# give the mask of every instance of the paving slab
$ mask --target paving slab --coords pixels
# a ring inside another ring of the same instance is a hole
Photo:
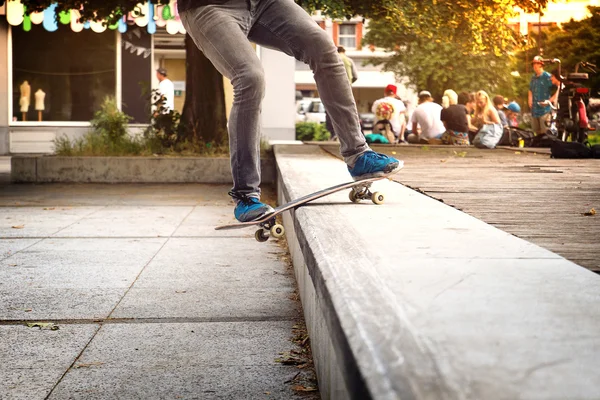
[[[45,237],[53,235],[87,217],[99,211],[101,207],[18,207],[12,208],[2,207],[0,210],[0,237]]]
[[[96,288],[74,289],[61,288],[45,289],[33,289],[25,287],[9,290],[0,289],[0,316],[1,320],[15,321],[25,320],[29,321],[38,320],[55,320],[74,319],[93,320],[107,318],[126,292],[127,288]]]
[[[105,318],[116,305],[121,297],[132,284],[144,267],[164,244],[165,239],[105,239],[101,240],[81,239],[45,239],[0,261],[0,298],[5,307],[0,308],[0,319],[15,320],[29,320],[39,318]]]
[[[183,222],[176,230],[173,235],[177,237],[196,237],[200,236],[215,237],[254,237],[254,229],[227,230],[215,231],[213,227],[234,222],[233,211],[235,205],[231,202],[229,208],[222,205],[199,205],[195,207]]]
[[[0,262],[0,288],[8,289],[11,284],[36,289],[74,288],[127,288],[133,283],[138,275],[165,243],[167,239],[106,239],[102,240],[82,239],[62,239],[46,239],[14,254],[10,257]]]
[[[31,328],[23,325],[13,326],[0,326],[0,386],[0,398],[4,400],[17,400],[44,399],[50,392],[99,328],[99,325],[60,325],[58,330],[41,329],[36,327]]]
[[[225,247],[222,238],[205,238],[201,240],[189,238],[173,238],[167,243],[144,270],[111,316],[115,318],[164,318],[200,317],[207,318],[232,317],[290,316],[296,313],[289,299],[294,290],[294,284],[281,261],[282,249],[273,241],[262,244],[257,243],[253,238],[228,238]]]
[[[11,239],[4,239],[0,240],[0,260],[11,256],[18,252],[31,246],[40,241],[42,239],[20,239],[15,238]]]
[[[160,398],[252,399],[289,399],[297,397],[285,386],[284,381],[292,379],[297,372],[297,368],[277,364],[274,359],[279,356],[272,350],[289,348],[289,335],[293,322],[255,322],[251,323],[210,323],[198,324],[190,323],[168,324],[112,324],[104,325],[94,340],[51,395],[50,399],[111,399],[118,398],[137,399]]]
[[[118,206],[108,206],[80,220],[56,234],[63,237],[164,237],[172,235],[185,218],[192,211],[192,207],[186,206],[130,206],[126,207]]]

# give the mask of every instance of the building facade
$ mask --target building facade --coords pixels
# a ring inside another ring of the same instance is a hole
[[[368,30],[368,21],[360,17],[342,21],[332,20],[323,16],[318,12],[312,17],[329,35],[335,44],[345,48],[347,56],[353,60],[357,68],[358,80],[352,84],[353,92],[359,112],[370,112],[373,102],[382,97],[384,88],[389,84],[395,84],[398,88],[398,94],[402,99],[413,103],[416,97],[414,91],[404,83],[404,79],[396,77],[394,73],[383,71],[382,67],[366,63],[370,58],[384,58],[390,55],[380,49],[364,46],[363,38]],[[308,66],[300,61],[296,61],[295,81],[297,90],[307,97],[318,97],[318,92],[314,78]]]
[[[71,139],[79,137],[89,131],[90,121],[106,97],[114,97],[119,108],[134,119],[130,125],[132,133],[141,131],[148,125],[151,114],[149,96],[152,89],[159,88],[155,70],[160,67],[166,68],[175,88],[175,109],[182,112],[185,95],[185,30],[180,21],[175,0],[165,7],[140,3],[142,17],[131,13],[112,26],[105,26],[100,23],[78,23],[79,12],[61,13],[56,20],[54,7],[26,16],[20,0],[9,0],[0,9],[0,72],[0,154],[53,153],[53,140],[64,135]],[[267,74],[267,88],[263,117],[263,130],[269,139],[294,139],[294,109],[293,60],[266,49],[256,48],[257,56],[263,61],[266,71],[277,65],[278,74]],[[231,108],[233,93],[229,80],[224,78],[227,109]],[[282,103],[281,97],[289,97],[289,104]]]

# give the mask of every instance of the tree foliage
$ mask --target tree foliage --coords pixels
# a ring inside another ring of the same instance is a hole
[[[545,35],[543,51],[547,58],[557,58],[561,60],[563,75],[570,72],[575,72],[575,68],[577,64],[583,61],[588,62],[600,67],[600,7],[592,7],[588,7],[591,16],[581,21],[571,21],[562,25],[562,28],[555,28],[551,30]],[[594,94],[597,96],[600,89],[600,74],[594,74],[590,73],[588,83],[594,90]],[[580,68],[579,72],[589,72]]]
[[[481,0],[476,2],[461,0],[405,0],[394,5],[383,18],[375,18],[370,22],[365,42],[393,53],[393,57],[371,60],[376,64],[383,64],[384,69],[395,72],[399,76],[406,76],[411,84],[419,90],[427,89],[439,99],[445,89],[472,91],[482,89],[491,94],[510,91],[512,80],[510,73],[510,55],[518,41],[516,35],[508,26],[508,19],[514,12],[514,7],[518,6],[527,11],[535,11],[546,5],[547,1],[493,0]]]
[[[600,7],[589,7],[590,16],[580,21],[571,21],[564,24],[560,27],[556,27],[543,31],[541,37],[543,45],[541,52],[546,59],[557,59],[561,61],[561,71],[563,76],[575,71],[577,63],[587,61],[600,67],[600,30]],[[520,77],[516,78],[515,95],[523,100],[523,104],[526,104],[529,82],[533,73],[531,67],[531,59],[539,53],[537,35],[531,35],[514,57],[512,69],[519,72]],[[600,74],[589,73],[589,81],[585,84],[592,88],[592,94],[598,98],[600,90]],[[558,63],[547,63],[544,70],[552,72],[558,68]],[[590,72],[581,68],[578,72]]]

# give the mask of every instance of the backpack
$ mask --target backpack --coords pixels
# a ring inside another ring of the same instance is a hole
[[[384,136],[380,134],[376,133],[372,133],[374,134],[369,134],[365,135],[366,142],[369,143],[373,143],[388,144],[390,143],[388,139]]]
[[[515,147],[519,147],[519,139],[523,139],[525,147],[530,147],[533,139],[535,136],[534,132],[521,129],[514,127],[509,127],[503,129],[503,135],[498,145]]]
[[[593,150],[589,147],[581,143],[577,142],[565,142],[558,140],[553,142],[551,146],[551,157],[554,158],[574,159],[585,158],[591,158],[593,155]],[[595,153],[598,153],[597,149]]]
[[[555,136],[551,134],[545,133],[546,134],[537,135],[532,139],[530,147],[546,148],[550,148],[553,142],[558,141],[560,140]]]
[[[593,158],[600,159],[600,144],[596,144],[598,145],[593,145],[591,148],[591,155]]]

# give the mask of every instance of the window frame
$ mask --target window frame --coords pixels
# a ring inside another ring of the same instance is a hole
[[[14,87],[13,82],[13,41],[12,34],[13,26],[8,23],[7,44],[7,70],[8,86],[7,95],[8,105],[7,109],[8,113],[8,127],[41,127],[45,126],[50,127],[88,127],[92,124],[88,121],[13,121],[13,100],[12,96]],[[115,74],[115,98],[120,111],[122,108],[122,75],[121,54],[122,50],[121,35],[119,31],[115,30]]]
[[[357,23],[351,22],[345,22],[343,23],[339,23],[338,26],[338,45],[343,46],[347,49],[349,49],[353,50],[358,49],[358,44],[359,42],[357,36]],[[355,29],[354,30],[353,34],[348,34],[342,35],[342,26],[351,26]],[[352,37],[354,41],[354,46],[347,46],[343,44],[342,43],[342,38],[349,38]]]

